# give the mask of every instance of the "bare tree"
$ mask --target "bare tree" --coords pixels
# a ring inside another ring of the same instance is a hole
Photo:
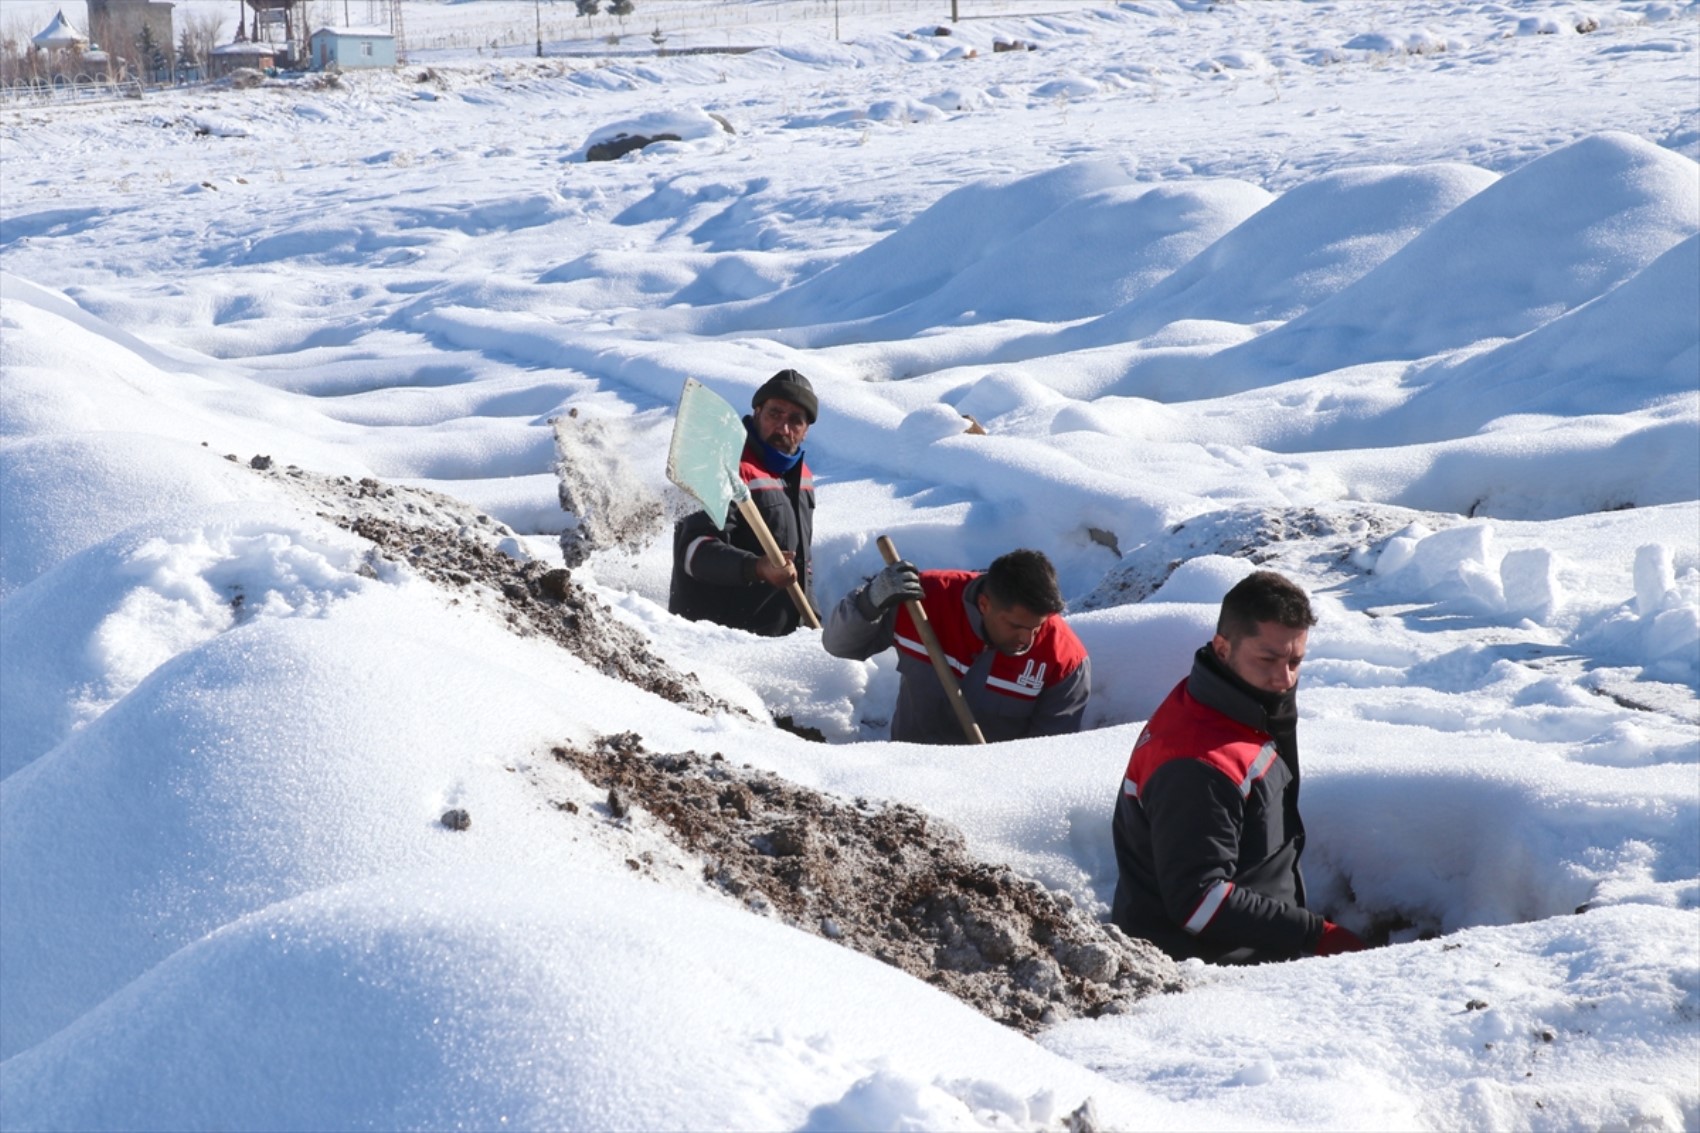
[[[29,79],[34,74],[30,36],[27,27],[12,14],[8,14],[4,28],[0,33],[0,84],[11,86]]]
[[[200,11],[187,13],[181,19],[181,27],[179,39],[179,55],[187,54],[194,64],[200,66],[205,71],[214,48],[218,45],[224,18],[213,12]]]

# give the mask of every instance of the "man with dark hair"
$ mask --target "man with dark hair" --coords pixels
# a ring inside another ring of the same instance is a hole
[[[1353,933],[1306,909],[1304,884],[1299,864],[1305,837],[1297,806],[1300,776],[1296,737],[1296,685],[1314,616],[1305,592],[1280,574],[1259,570],[1241,581],[1223,599],[1214,639],[1195,653],[1192,671],[1156,710],[1134,745],[1111,826],[1119,872],[1111,919],[1129,935],[1146,938],[1177,959],[1196,957],[1219,963],[1251,963],[1359,950],[1365,946]]]
[[[839,601],[823,628],[823,645],[832,655],[861,660],[896,644],[901,687],[891,721],[892,740],[945,745],[967,741],[904,602],[919,600],[987,742],[1078,732],[1090,691],[1090,664],[1085,648],[1059,615],[1064,607],[1053,566],[1041,552],[1021,548],[997,558],[986,571],[920,571],[910,562],[893,563]]]
[[[812,475],[800,444],[818,417],[818,400],[809,380],[795,369],[781,370],[759,388],[752,399],[753,414],[743,418],[748,436],[738,472],[785,559],[784,567],[775,567],[766,557],[757,536],[735,508],[724,523],[700,510],[677,522],[668,610],[692,620],[705,620],[767,636],[787,635],[799,625],[801,615],[787,591],[797,581],[813,606],[811,546],[815,501]]]

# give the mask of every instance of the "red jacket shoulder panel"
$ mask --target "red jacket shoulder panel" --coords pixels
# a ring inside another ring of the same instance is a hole
[[[1152,716],[1133,747],[1126,774],[1126,788],[1137,796],[1159,768],[1177,759],[1196,759],[1219,771],[1238,787],[1242,795],[1268,770],[1276,756],[1272,737],[1204,705],[1191,696],[1185,680],[1180,681]]]
[[[959,676],[965,673],[986,644],[973,631],[963,610],[963,593],[977,575],[968,571],[923,571],[920,576],[924,595],[922,602],[930,625],[944,653]],[[929,659],[920,635],[905,603],[898,608],[895,624],[895,643],[899,649],[923,660]]]
[[[1074,674],[1088,657],[1084,645],[1060,616],[1050,616],[1035,636],[1033,646],[1019,657],[999,654],[992,659],[986,681],[986,689],[1001,695],[1030,700]],[[971,571],[926,571],[921,573],[925,611],[952,669],[965,675],[988,645],[973,629],[964,605],[965,591],[982,573]],[[898,609],[895,627],[896,647],[923,661],[928,657],[906,605]]]

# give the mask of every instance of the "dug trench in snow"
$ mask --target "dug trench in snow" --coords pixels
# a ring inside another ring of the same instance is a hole
[[[938,987],[988,1016],[1027,1033],[1073,1016],[1118,1013],[1145,995],[1181,989],[1180,970],[1165,954],[1081,913],[1069,897],[970,856],[958,831],[905,805],[841,801],[768,774],[735,767],[720,754],[648,754],[634,733],[605,737],[589,750],[557,747],[553,754],[609,795],[609,819],[621,823],[632,806],[654,816],[672,840],[705,863],[704,880],[752,909],[882,960]],[[696,711],[749,714],[712,696],[653,653],[642,634],[622,624],[564,570],[512,557],[501,548],[513,531],[447,495],[370,480],[323,476],[256,458],[249,467],[306,495],[324,518],[374,543],[372,557],[398,563],[502,618],[515,633],[544,635],[604,673]],[[577,810],[577,803],[556,802],[561,811]]]
[[[906,805],[841,800],[788,782],[772,774],[734,766],[720,753],[649,753],[635,732],[600,737],[592,747],[557,746],[552,753],[608,794],[607,820],[624,823],[635,808],[653,817],[673,840],[703,862],[703,879],[756,911],[881,960],[940,988],[993,1019],[1029,1034],[1070,1017],[1121,1013],[1143,996],[1182,989],[1180,968],[1157,948],[1083,914],[1068,896],[970,856],[959,831]]]

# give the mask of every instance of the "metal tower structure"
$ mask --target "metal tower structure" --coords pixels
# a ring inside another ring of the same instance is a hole
[[[246,28],[241,20],[238,24],[237,40],[269,44],[276,48],[280,61],[287,67],[303,67],[307,59],[307,39],[309,32],[306,0],[244,0],[250,19]]]
[[[368,0],[368,23],[374,27],[387,27],[393,37],[397,63],[406,62],[405,30],[403,13],[404,5],[403,0]]]

